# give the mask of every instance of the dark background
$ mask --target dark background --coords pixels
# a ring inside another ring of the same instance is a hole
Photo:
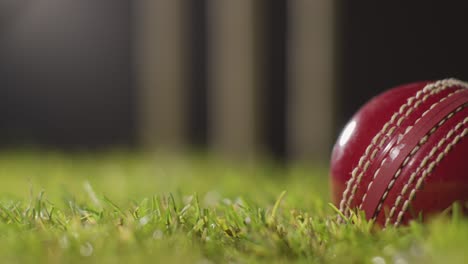
[[[133,144],[135,135],[134,112],[134,101],[130,47],[131,43],[130,2],[126,0],[45,0],[31,4],[30,1],[20,0],[15,14],[0,12],[0,143],[4,145],[27,144],[37,144],[64,147],[87,147],[104,146],[112,144]]]
[[[24,12],[32,12],[27,21],[17,19],[17,14],[0,12],[0,144],[4,146],[20,144],[36,144],[64,148],[83,148],[120,145],[135,146],[137,141],[136,109],[132,46],[132,2],[125,0],[49,0],[29,11],[27,4],[17,8]],[[336,102],[335,137],[354,112],[369,98],[386,89],[405,82],[452,77],[468,80],[468,37],[466,33],[468,24],[468,4],[464,1],[400,1],[336,1],[336,57]],[[261,119],[263,123],[260,138],[275,157],[286,158],[287,51],[287,0],[260,1],[259,7],[262,11],[260,33],[264,39],[262,70],[263,88]],[[190,70],[187,92],[189,100],[187,130],[190,143],[198,147],[207,146],[209,138],[207,63],[208,59],[207,0],[195,0],[188,5]]]
[[[468,80],[468,32],[468,1],[367,1],[340,1],[337,12],[338,26],[338,84],[339,94],[337,106],[339,106],[337,126],[342,126],[347,119],[368,99],[379,92],[399,84],[421,80],[433,80],[451,77]]]

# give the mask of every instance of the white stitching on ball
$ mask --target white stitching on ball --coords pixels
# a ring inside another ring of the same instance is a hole
[[[450,113],[447,117],[443,119],[433,128],[429,132],[429,133],[424,136],[411,152],[408,157],[410,157],[415,154],[421,145],[426,142],[428,137],[435,132],[437,128],[441,126],[446,120],[453,116],[454,112]],[[431,106],[430,109],[433,109],[436,105],[450,97],[464,90],[459,89],[447,95],[443,98]],[[383,159],[380,164],[369,184],[370,186],[377,177],[378,173],[379,173],[382,166],[386,163],[386,159]],[[385,199],[383,197],[386,197],[386,195],[393,186],[389,184],[386,189],[383,195],[379,202],[379,204],[383,203]],[[364,194],[360,204],[358,208],[361,210],[367,196],[370,187],[368,187],[366,193]],[[399,176],[399,172],[406,164],[404,161],[397,172],[393,177],[395,179]],[[418,118],[415,122],[412,127],[414,127],[422,118]],[[404,134],[402,138],[408,133],[411,129],[407,129]],[[375,212],[374,216],[378,215],[379,209]],[[462,108],[457,108],[459,112]],[[423,113],[426,113],[430,110],[427,110]],[[377,206],[380,207],[382,206]]]
[[[370,144],[366,149],[365,154],[360,158],[358,166],[353,169],[352,171],[350,180],[346,184],[346,188],[343,194],[342,199],[340,202],[340,211],[347,215],[348,215],[349,206],[352,201],[354,197],[355,193],[357,187],[352,187],[354,182],[357,186],[360,182],[363,175],[365,171],[361,171],[359,175],[357,174],[359,170],[364,162],[364,160],[368,159],[368,154],[370,151],[370,149],[376,146],[377,142],[380,138],[387,130],[389,126],[395,122],[396,118],[404,112],[408,108],[409,108],[405,114],[406,115],[412,112],[413,104],[414,100],[424,100],[424,98],[428,98],[429,95],[435,94],[451,86],[466,86],[466,84],[458,80],[454,79],[444,79],[427,85],[421,90],[417,91],[416,95],[411,97],[407,99],[407,102],[400,107],[399,111],[394,113],[389,121],[385,123],[381,130],[375,135]],[[425,95],[422,99],[420,97],[430,91],[430,94]],[[352,192],[348,198],[348,194],[351,190]],[[385,139],[384,137],[382,141]]]
[[[396,227],[400,224],[402,220],[404,215],[408,209],[410,203],[414,198],[417,190],[420,189],[425,179],[441,161],[453,148],[460,140],[468,134],[468,128],[465,128],[462,132],[455,137],[437,157],[437,159],[430,163],[428,167],[424,171],[421,176],[418,180],[415,187],[411,191],[410,195],[404,203],[402,208],[399,212],[397,218],[394,224]]]

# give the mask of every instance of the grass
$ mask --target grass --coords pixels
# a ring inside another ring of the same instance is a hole
[[[346,224],[337,224],[335,210],[329,203],[326,168],[295,165],[285,169],[266,162],[235,164],[207,158],[180,158],[118,152],[102,154],[63,154],[51,152],[8,151],[0,153],[0,260],[5,263],[33,262],[38,263],[128,263],[132,262],[181,263],[280,263],[288,262],[312,263],[464,263],[468,257],[468,220],[458,214],[451,216],[441,216],[425,224],[414,222],[409,226],[396,229],[376,230],[371,224],[355,216]]]

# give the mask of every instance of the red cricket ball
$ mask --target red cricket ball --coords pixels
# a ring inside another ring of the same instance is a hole
[[[342,132],[334,147],[331,160],[331,177],[332,195],[334,202],[345,215],[349,215],[351,210],[359,209],[364,211],[367,219],[373,219],[379,224],[384,226],[404,224],[420,215],[425,216],[442,211],[458,201],[465,205],[468,201],[468,126],[468,84],[455,79],[446,79],[434,82],[423,82],[408,84],[391,89],[372,99],[357,112]]]

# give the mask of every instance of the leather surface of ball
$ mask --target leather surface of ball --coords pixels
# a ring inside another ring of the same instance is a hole
[[[438,81],[412,83],[391,89],[372,99],[357,112],[343,130],[333,149],[330,171],[333,201],[347,217],[351,210],[364,210],[367,219],[373,219],[382,226],[405,224],[412,219],[438,213],[448,208],[457,200],[465,205],[468,201],[468,84],[455,79],[447,79]]]

